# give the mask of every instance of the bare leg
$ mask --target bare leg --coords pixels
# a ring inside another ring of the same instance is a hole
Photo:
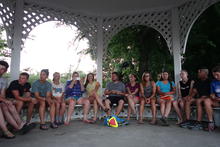
[[[111,113],[110,104],[111,104],[110,100],[106,99],[105,102],[105,107],[109,110],[105,113],[109,116]]]
[[[22,101],[16,100],[16,109],[18,113],[19,115],[21,111],[24,104],[24,102]]]
[[[134,99],[132,95],[131,97],[130,94],[127,98],[128,100],[128,104],[130,108],[131,109],[133,114],[136,114],[135,105],[135,103],[133,99]]]
[[[160,106],[161,116],[164,117],[165,115],[165,101],[161,99],[160,100]]]
[[[58,101],[55,102],[56,108],[55,117],[56,119],[55,120],[58,124],[59,120],[59,117],[61,105],[62,104]]]
[[[45,108],[46,106],[45,101],[39,101],[40,106],[39,107],[40,123],[41,124],[45,124]]]
[[[2,103],[1,106],[3,112],[5,117],[6,121],[14,127],[15,129],[19,130],[20,129],[19,125],[15,120],[11,114],[8,109],[8,105],[7,107],[6,104]]]
[[[61,118],[63,118],[66,108],[66,105],[63,101],[61,104],[60,114],[59,112],[59,118],[61,122]]]
[[[96,101],[99,106],[101,106],[101,107],[104,111],[106,109],[102,102],[102,100],[96,93],[95,97]]]
[[[182,114],[179,108],[177,100],[173,100],[175,101],[172,101],[172,104],[178,116],[179,120],[178,119],[178,124],[182,122],[183,121]]]
[[[28,124],[31,120],[34,108],[35,104],[37,104],[37,100],[35,99],[33,99],[29,104],[28,108],[27,117],[27,122]]]
[[[140,101],[140,114],[139,123],[143,123],[143,116],[144,110],[145,100],[142,98]]]
[[[128,110],[127,114],[128,112],[127,116],[127,120],[130,120],[131,110],[130,106],[128,106]]]
[[[120,100],[118,104],[118,106],[116,110],[116,114],[114,114],[118,116],[122,110],[124,105],[124,100]]]
[[[185,100],[181,99],[179,102],[180,107],[182,112],[184,112]]]
[[[205,99],[204,104],[205,104],[205,108],[207,115],[209,121],[212,122],[213,122],[213,111],[212,107],[213,101],[209,98],[207,99]]]
[[[78,101],[78,103],[83,105],[83,120],[86,121],[88,120],[88,115],[90,107],[90,103],[88,99],[86,98],[82,98],[82,99]]]
[[[5,132],[9,131],[8,130],[6,126],[5,121],[1,108],[1,105],[0,108],[0,128]]]
[[[72,113],[74,112],[75,102],[76,104],[75,100],[71,99],[66,102],[69,104],[67,115],[67,118],[65,122],[65,125],[69,125],[70,120],[71,120]]]
[[[197,110],[197,121],[199,121],[199,123],[202,119],[202,106],[203,98],[200,98],[196,100]]]
[[[94,114],[93,121],[96,121],[97,119],[98,107],[97,100],[94,100],[93,102]]]
[[[190,101],[186,101],[185,104],[185,110],[186,116],[186,120],[190,120],[191,108],[191,104],[196,100],[192,99]]]
[[[169,99],[169,101],[166,101],[165,115],[164,115],[166,119],[169,115],[171,110],[172,103]]]
[[[13,118],[17,123],[20,127],[21,128],[22,128],[24,124],[21,119],[15,107],[11,102],[9,105],[4,105],[7,106],[8,109],[10,113]]]
[[[13,137],[14,135],[10,132],[9,131],[6,126],[5,121],[1,108],[1,105],[0,107],[0,127],[5,134],[6,134],[6,132],[9,137]]]
[[[151,99],[151,107],[152,115],[152,119],[151,124],[155,124],[156,122],[156,111],[157,113],[156,104],[156,100],[155,99]]]
[[[50,119],[51,123],[53,123],[55,119],[55,103],[52,99],[52,103],[49,104],[50,108]]]

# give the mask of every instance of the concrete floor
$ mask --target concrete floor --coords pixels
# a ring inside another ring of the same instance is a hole
[[[18,135],[14,140],[7,140],[0,137],[0,147],[59,147],[147,147],[210,147],[220,147],[220,130],[215,130],[217,131],[211,133],[202,131],[193,131],[177,127],[173,121],[171,127],[153,126],[149,125],[147,122],[143,125],[139,125],[135,120],[132,120],[128,126],[123,126],[119,128],[111,128],[104,126],[102,121],[100,121],[95,124],[85,124],[78,120],[74,120],[69,127],[63,126],[57,129],[50,129],[47,131],[43,131],[39,130],[39,126],[27,134],[22,136]]]

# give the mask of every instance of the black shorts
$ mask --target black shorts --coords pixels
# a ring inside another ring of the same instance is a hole
[[[123,96],[110,96],[106,98],[112,103],[109,105],[113,106],[113,104],[119,105],[118,104],[120,100],[121,100],[125,101]]]

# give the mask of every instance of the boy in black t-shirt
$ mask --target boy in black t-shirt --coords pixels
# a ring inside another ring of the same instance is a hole
[[[204,103],[204,101],[210,97],[210,84],[211,82],[209,78],[208,77],[208,69],[199,69],[198,72],[198,79],[199,80],[195,81],[191,95],[188,98],[186,102],[186,116],[188,121],[190,118],[190,113],[191,109],[190,107],[192,103],[196,103],[197,109],[197,123],[196,123],[192,126],[189,127],[192,129],[202,129],[201,120],[202,122],[202,103]]]
[[[18,113],[20,113],[23,107],[26,102],[28,105],[27,123],[29,123],[31,120],[32,115],[34,107],[34,106],[37,102],[36,99],[31,98],[31,95],[30,90],[31,86],[29,82],[28,84],[29,74],[25,72],[21,73],[18,80],[15,80],[11,82],[7,90],[6,91],[6,97],[10,99],[14,99],[16,107]]]

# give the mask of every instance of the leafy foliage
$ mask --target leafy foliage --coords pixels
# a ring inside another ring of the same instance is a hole
[[[114,36],[108,46],[107,51],[107,56],[105,57],[103,66],[104,70],[105,79],[108,80],[110,76],[111,72],[116,71],[121,73],[124,77],[124,81],[128,81],[128,76],[131,72],[139,76],[139,79],[144,71],[150,71],[154,77],[164,69],[171,71],[173,71],[173,60],[165,41],[162,36],[158,32],[151,28],[144,26],[132,26],[125,29],[120,32]]]
[[[7,47],[7,43],[6,40],[2,39],[3,37],[3,31],[5,31],[3,26],[0,25],[0,57],[10,57],[11,55],[10,51]]]
[[[220,57],[219,59],[220,51],[220,26],[219,28],[220,22],[220,3],[218,3],[207,9],[198,19],[195,23],[190,33],[187,46],[185,56],[184,54],[184,59],[183,68],[188,70],[192,77],[196,79],[196,72],[199,68],[204,67],[208,68],[210,70],[215,66],[220,63]]]

